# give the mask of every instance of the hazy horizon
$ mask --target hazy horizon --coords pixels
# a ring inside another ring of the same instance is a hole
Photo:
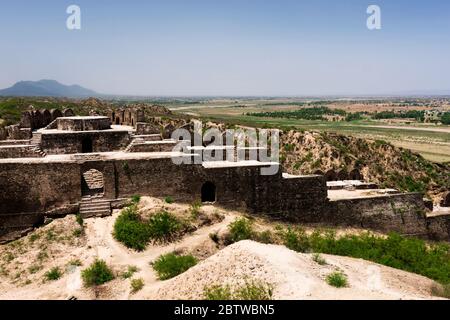
[[[232,1],[180,0],[143,2],[95,1],[49,1],[31,2],[20,0],[2,3],[0,14],[0,32],[3,48],[0,58],[0,88],[6,88],[21,80],[53,79],[67,85],[77,84],[105,95],[153,97],[298,97],[327,96],[373,96],[424,95],[450,94],[450,60],[448,54],[450,47],[450,1],[365,1],[361,0],[335,1]],[[367,7],[373,3],[381,7],[382,30],[368,30],[366,26]],[[81,9],[81,30],[67,30],[66,25],[66,7],[76,3]]]

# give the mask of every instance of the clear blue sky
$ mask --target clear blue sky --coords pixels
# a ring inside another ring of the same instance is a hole
[[[422,90],[450,90],[450,0],[374,0],[370,1],[360,0],[291,0],[165,0],[158,1],[70,0],[38,1],[0,0],[0,88],[7,87],[20,80],[54,79],[66,84],[79,84],[102,93],[152,95],[314,95],[337,94],[378,94]],[[366,10],[369,4],[379,4],[382,14],[382,30],[372,32],[366,28]],[[77,31],[66,30],[66,7],[75,3],[81,7],[82,30]]]

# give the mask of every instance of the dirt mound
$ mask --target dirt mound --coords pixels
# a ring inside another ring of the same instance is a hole
[[[252,241],[242,241],[226,248],[175,278],[161,283],[157,288],[148,288],[144,296],[151,299],[203,299],[204,288],[213,285],[227,285],[234,287],[241,285],[250,280],[262,281],[272,285],[274,289],[273,299],[429,299],[433,281],[421,276],[383,266],[362,260],[328,255],[324,255],[327,265],[320,265],[313,260],[311,254],[300,254],[281,246],[260,244]],[[338,270],[343,272],[348,278],[348,288],[335,288],[327,284],[325,279],[327,275]]]

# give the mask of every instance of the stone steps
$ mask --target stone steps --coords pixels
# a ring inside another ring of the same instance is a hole
[[[30,145],[33,151],[34,152],[38,154],[39,154],[40,157],[45,157],[47,155],[41,148],[39,144],[32,144]]]
[[[80,209],[79,213],[83,218],[96,217],[100,217],[107,216],[111,214],[111,200],[99,199],[94,198],[96,197],[83,197],[82,201],[80,205]]]

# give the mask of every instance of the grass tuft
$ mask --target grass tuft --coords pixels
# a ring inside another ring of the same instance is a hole
[[[154,269],[157,273],[160,280],[164,280],[172,278],[184,272],[190,268],[197,264],[197,260],[194,256],[190,255],[177,255],[174,253],[170,253],[168,254],[162,255],[152,264]]]
[[[228,227],[229,231],[229,240],[232,244],[233,243],[244,240],[252,239],[253,238],[255,233],[254,232],[252,222],[248,219],[243,217],[241,218],[237,218],[234,222],[230,223]]]
[[[139,269],[135,266],[128,266],[127,269],[127,271],[123,272],[121,275],[122,278],[125,279],[131,278],[134,274],[135,273],[139,271]]]
[[[329,285],[334,287],[339,288],[347,287],[348,285],[348,283],[346,275],[341,272],[333,272],[326,277],[326,281]]]
[[[144,286],[144,282],[142,278],[137,278],[139,279],[132,279],[131,282],[131,292],[134,293],[135,293],[141,290]]]
[[[107,265],[105,261],[97,259],[86,269],[82,271],[82,277],[84,285],[87,287],[103,284],[110,281],[114,279],[113,273]]]
[[[164,201],[169,204],[170,204],[174,203],[174,199],[170,196],[166,196],[168,197],[165,197]]]
[[[45,278],[50,281],[58,280],[62,275],[62,274],[59,268],[58,267],[54,267],[45,273]]]
[[[141,196],[139,195],[133,195],[131,198],[132,204],[138,204],[140,202],[141,198]]]
[[[272,300],[273,296],[273,286],[267,283],[260,281],[254,281],[246,281],[244,285],[239,286],[233,290],[230,286],[226,285],[224,286],[216,285],[204,288],[204,296],[206,300],[250,300],[257,301],[268,300]]]
[[[181,224],[179,220],[172,214],[166,211],[161,211],[152,216],[149,220],[148,224],[150,236],[153,240],[160,241],[170,241],[181,228]]]
[[[320,265],[326,265],[327,263],[325,259],[318,253],[315,253],[314,255],[313,253],[312,260]]]

